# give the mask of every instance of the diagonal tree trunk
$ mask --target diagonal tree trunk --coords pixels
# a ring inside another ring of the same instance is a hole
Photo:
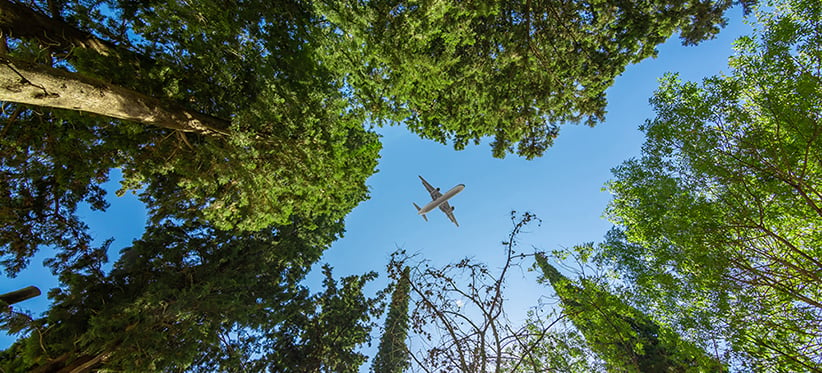
[[[204,114],[189,110],[129,89],[63,70],[0,56],[0,101],[13,102],[37,106],[80,111],[107,117],[149,124],[171,129],[208,135],[227,135],[230,122]]]

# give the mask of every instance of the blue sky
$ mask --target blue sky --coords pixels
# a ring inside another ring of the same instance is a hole
[[[502,263],[504,250],[501,243],[511,231],[510,211],[531,211],[543,220],[540,227],[533,226],[520,236],[520,251],[533,251],[532,247],[546,251],[602,239],[611,225],[602,215],[611,195],[601,189],[611,177],[610,170],[629,158],[639,156],[644,137],[638,126],[654,116],[649,101],[658,85],[658,79],[668,72],[677,72],[683,80],[699,81],[708,76],[729,72],[728,58],[733,53],[732,44],[737,37],[750,33],[751,27],[743,23],[741,9],[734,8],[729,15],[729,24],[716,38],[694,47],[684,47],[676,37],[659,47],[659,57],[628,67],[608,91],[608,111],[605,122],[593,128],[582,125],[564,125],[555,143],[542,157],[530,161],[510,155],[504,159],[492,158],[488,142],[459,151],[437,143],[422,140],[400,127],[381,128],[383,146],[378,173],[368,179],[372,197],[358,206],[346,218],[346,235],[327,251],[322,260],[333,265],[338,276],[383,269],[392,251],[400,247],[442,265],[468,257],[490,264]],[[422,175],[428,182],[444,191],[460,183],[465,184],[465,190],[449,201],[460,224],[457,228],[438,210],[428,214],[428,223],[418,216],[412,202],[422,205],[431,199],[416,175]],[[522,295],[524,307],[536,304],[535,294],[549,292],[534,283],[535,275],[526,273],[527,282],[508,291],[512,299]]]
[[[659,57],[628,67],[608,91],[608,111],[605,122],[594,128],[578,125],[563,125],[554,146],[541,158],[529,161],[513,156],[502,159],[493,158],[487,142],[459,152],[448,146],[421,139],[400,127],[381,128],[383,147],[377,173],[368,180],[372,198],[362,203],[346,217],[346,235],[327,250],[321,261],[334,267],[336,276],[359,274],[373,270],[381,273],[380,277],[369,289],[374,291],[385,286],[387,280],[384,271],[390,253],[400,247],[417,254],[438,266],[470,257],[496,268],[503,262],[503,248],[501,243],[511,231],[510,210],[531,211],[544,221],[540,227],[532,226],[520,238],[522,251],[547,250],[600,240],[611,225],[601,216],[611,196],[601,188],[611,177],[610,169],[639,154],[644,139],[637,127],[653,115],[648,101],[657,86],[657,79],[667,72],[678,72],[683,80],[695,80],[728,71],[727,61],[732,52],[733,39],[750,33],[751,28],[742,22],[741,9],[735,7],[729,14],[729,25],[714,39],[693,47],[683,47],[675,37],[659,48]],[[115,261],[117,252],[142,233],[146,212],[134,196],[115,197],[116,182],[111,182],[109,198],[112,206],[104,213],[83,210],[83,215],[97,239],[115,238],[110,259]],[[57,283],[40,265],[49,253],[43,249],[31,262],[30,267],[14,279],[3,279],[0,293],[32,285],[38,286],[45,295],[20,303],[17,307],[38,314],[45,311],[49,303],[45,293]],[[514,271],[508,291],[510,317],[516,322],[523,317],[527,308],[537,304],[539,296],[550,294],[550,290],[535,283],[536,274]],[[417,215],[412,202],[422,205],[431,199],[416,175],[422,175],[433,185],[445,191],[457,184],[466,184],[465,190],[450,201],[460,225],[456,227],[439,211],[431,211],[428,223]],[[13,342],[14,338],[0,334],[0,347],[5,348]],[[319,273],[313,273],[308,280],[319,291]]]

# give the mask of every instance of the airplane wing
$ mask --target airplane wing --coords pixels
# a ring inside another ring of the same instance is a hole
[[[439,207],[448,217],[458,228],[460,226],[459,225],[453,213],[454,208],[449,205],[447,201],[442,203]]]
[[[435,188],[431,185],[421,176],[419,176],[423,184],[432,197],[432,200],[437,198],[441,196],[442,195],[437,188]]]

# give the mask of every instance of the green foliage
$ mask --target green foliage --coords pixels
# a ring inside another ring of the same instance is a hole
[[[323,225],[324,218],[317,218],[320,228],[305,233],[297,223],[274,230],[240,234],[193,223],[166,223],[148,229],[142,239],[125,249],[109,275],[101,270],[107,245],[71,258],[58,258],[61,282],[66,285],[50,293],[55,303],[36,327],[43,330],[17,342],[6,354],[14,357],[3,362],[3,368],[23,367],[53,370],[102,357],[105,369],[133,371],[170,370],[235,370],[245,366],[269,368],[275,371],[350,371],[364,362],[364,357],[353,350],[367,340],[371,325],[368,321],[378,311],[377,300],[364,297],[361,289],[375,274],[343,278],[341,287],[332,279],[330,267],[325,268],[325,292],[313,296],[300,283],[310,267],[320,256],[324,247],[313,246],[308,242],[330,242],[334,236],[334,224]]]
[[[54,113],[32,110],[21,105],[4,104],[0,132],[0,225],[0,253],[5,274],[12,276],[27,265],[29,259],[40,246],[49,245],[60,247],[67,251],[80,250],[91,243],[84,226],[76,214],[78,204],[87,203],[92,210],[104,210],[107,206],[101,184],[108,180],[109,170],[123,162],[124,155],[137,151],[139,145],[145,138],[142,133],[135,133],[128,123],[115,129],[100,121],[75,113]]]
[[[693,344],[684,340],[674,331],[660,325],[639,310],[633,307],[613,294],[602,284],[591,279],[583,278],[577,283],[572,282],[549,263],[547,257],[541,253],[536,253],[537,267],[542,271],[544,278],[551,284],[560,300],[565,313],[579,331],[584,335],[588,345],[604,360],[608,370],[635,372],[717,372],[727,370],[718,361]]]
[[[10,44],[13,56],[42,62],[44,54],[81,74],[98,77],[168,101],[169,107],[183,107],[230,120],[229,136],[196,135],[59,111],[38,110],[7,104],[4,111],[2,164],[4,193],[0,200],[0,216],[3,222],[0,249],[10,275],[22,268],[40,245],[56,245],[70,251],[81,250],[88,240],[82,223],[72,214],[78,202],[84,200],[101,210],[105,205],[99,184],[106,180],[110,168],[122,168],[125,179],[121,193],[139,190],[154,223],[167,218],[205,219],[222,229],[257,230],[291,223],[296,214],[308,218],[323,215],[337,222],[368,195],[364,180],[374,172],[380,146],[377,135],[363,128],[363,116],[349,109],[340,87],[342,75],[327,69],[313,46],[314,15],[298,3],[284,2],[282,7],[248,3],[232,12],[215,3],[200,2],[194,7],[181,3],[109,3],[117,18],[110,18],[84,3],[65,2],[61,16],[72,24],[113,38],[121,45],[107,56],[81,47],[68,51],[59,48],[43,49],[26,39]],[[128,24],[129,33],[114,33]]]
[[[83,75],[99,78],[163,100],[171,110],[180,106],[231,122],[226,135],[193,134],[62,111],[5,104],[2,111],[0,223],[0,251],[7,273],[17,273],[40,246],[57,246],[55,256],[47,261],[63,285],[49,294],[55,303],[42,319],[29,320],[17,314],[4,315],[2,321],[7,330],[31,332],[4,353],[3,370],[70,370],[83,366],[120,371],[182,370],[201,371],[354,371],[366,358],[354,350],[367,341],[378,299],[365,298],[361,288],[376,275],[354,276],[335,281],[327,267],[324,293],[312,295],[299,283],[327,246],[343,233],[343,216],[368,196],[364,180],[374,172],[380,146],[376,133],[365,129],[363,115],[350,109],[341,87],[342,75],[328,69],[315,49],[315,15],[300,2],[249,2],[228,9],[218,2],[54,2],[53,21],[91,38],[98,34],[117,42],[107,53],[32,40],[9,40],[10,54],[24,60],[57,65]],[[112,168],[121,168],[125,178],[120,192],[137,191],[149,210],[150,220],[144,237],[123,251],[111,272],[102,270],[111,240],[95,248],[75,210],[83,200],[100,211],[106,207],[102,185]]]
[[[382,293],[376,298],[365,297],[362,292],[366,283],[377,276],[374,271],[361,276],[351,276],[343,278],[340,286],[331,275],[331,267],[326,264],[323,268],[325,292],[309,299],[310,309],[302,315],[294,318],[293,323],[278,330],[278,339],[268,346],[267,358],[273,362],[268,367],[271,371],[286,372],[355,372],[368,360],[366,356],[356,351],[363,343],[370,342],[370,332],[374,325],[373,319],[381,313]]]
[[[676,75],[666,75],[652,101],[657,116],[641,127],[648,134],[641,158],[629,160],[614,170],[615,180],[608,185],[615,197],[607,213],[620,228],[611,232],[600,256],[624,271],[648,305],[663,319],[710,342],[713,337],[729,343],[740,364],[756,370],[791,371],[815,371],[821,362],[818,352],[822,342],[822,288],[819,274],[822,269],[822,196],[822,126],[818,115],[822,112],[822,51],[822,8],[817,1],[785,1],[759,14],[758,34],[736,41],[736,55],[730,59],[731,75],[706,78],[701,84],[680,81]]]
[[[550,372],[587,373],[605,371],[600,358],[593,352],[583,336],[561,315],[557,316],[553,313],[546,315],[537,315],[533,312],[529,312],[529,317],[525,326],[526,333],[524,333],[518,342],[522,349],[529,352],[519,361],[504,365],[503,372]],[[555,317],[555,321],[547,322]]]
[[[507,1],[499,2],[387,1],[340,2],[327,0],[318,2],[318,8],[339,30],[328,37],[333,38],[339,64],[350,71],[348,79],[357,101],[374,119],[400,122],[422,137],[443,143],[451,142],[457,150],[493,135],[492,152],[497,158],[513,152],[530,159],[542,155],[552,144],[561,124],[583,122],[592,126],[604,119],[606,105],[605,91],[627,65],[655,55],[655,47],[679,30],[684,43],[691,44],[712,37],[725,22],[721,15],[736,1],[654,1],[632,2],[610,1]],[[739,1],[746,6],[752,1]]]
[[[279,4],[247,2],[229,12],[219,3],[199,2],[194,5],[182,2],[167,2],[162,4],[126,3],[122,15],[146,41],[140,46],[155,52],[162,69],[152,73],[175,79],[166,83],[164,96],[180,101],[185,100],[190,108],[219,117],[231,119],[231,135],[229,139],[197,138],[178,144],[172,149],[156,149],[159,153],[181,151],[171,158],[139,159],[127,169],[126,175],[136,184],[147,185],[145,198],[157,217],[202,214],[223,229],[254,230],[274,224],[287,224],[292,214],[327,214],[333,219],[340,219],[368,195],[363,181],[374,171],[380,147],[376,134],[363,130],[363,117],[349,110],[340,88],[341,76],[325,67],[320,54],[315,49],[317,28],[312,10],[299,2],[284,1]]]
[[[371,369],[376,373],[401,373],[409,367],[409,352],[406,342],[408,336],[409,322],[410,284],[410,267],[404,267],[401,272],[396,273],[397,277],[385,323],[385,327],[380,342],[378,351]]]

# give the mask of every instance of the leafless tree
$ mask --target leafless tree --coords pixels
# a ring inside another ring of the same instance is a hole
[[[485,372],[546,371],[545,345],[555,345],[569,334],[562,315],[553,311],[541,316],[536,308],[531,312],[529,321],[518,327],[512,326],[505,309],[505,297],[506,281],[513,269],[531,265],[533,254],[517,252],[517,237],[528,224],[541,222],[531,213],[517,214],[512,211],[511,218],[514,226],[507,240],[503,242],[505,256],[503,264],[499,270],[493,271],[486,265],[467,258],[435,269],[425,261],[409,255],[403,250],[393,253],[390,265],[395,268],[411,267],[411,315],[412,341],[409,353],[413,362],[412,369],[425,372]]]

